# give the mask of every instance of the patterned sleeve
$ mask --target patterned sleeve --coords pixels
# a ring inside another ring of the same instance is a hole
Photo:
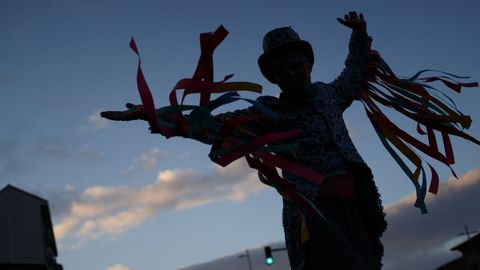
[[[346,110],[350,105],[354,99],[356,99],[360,90],[365,83],[364,76],[365,71],[368,59],[368,52],[370,49],[372,38],[365,32],[352,32],[349,44],[349,54],[345,62],[345,67],[340,75],[334,81],[329,84],[329,88],[335,92],[333,96],[336,98],[336,102],[342,111]]]
[[[224,113],[213,116],[206,110],[194,110],[188,115],[184,116],[188,123],[190,132],[188,137],[206,144],[212,144],[217,141],[227,138],[232,138],[241,140],[254,137],[256,135],[263,135],[272,127],[268,124],[272,121],[262,120],[262,112],[254,106],[246,108]],[[240,125],[242,132],[239,132],[238,129],[225,129],[225,125],[229,124],[230,121],[234,119],[243,117],[244,116],[252,116],[252,119]],[[272,99],[271,97],[261,97],[256,100],[260,104],[270,107],[268,103],[271,103]],[[209,126],[210,130],[214,130],[217,132],[207,132],[201,127],[205,127]],[[173,122],[173,120],[162,116],[162,120],[169,122]],[[157,131],[152,129],[152,125],[149,126],[152,133],[158,133]]]

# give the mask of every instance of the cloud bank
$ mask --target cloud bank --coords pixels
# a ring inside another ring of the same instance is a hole
[[[87,241],[97,239],[104,236],[115,236],[127,231],[144,222],[157,213],[164,211],[176,211],[200,206],[224,200],[237,201],[242,201],[250,194],[254,194],[266,187],[258,181],[255,171],[249,169],[244,161],[238,161],[225,168],[216,165],[211,172],[203,173],[189,169],[179,169],[160,171],[155,182],[142,186],[137,187],[125,186],[116,187],[100,186],[92,186],[85,189],[71,202],[68,213],[54,227],[55,235],[61,246],[65,247],[72,246],[77,246]]]
[[[473,230],[480,227],[480,190],[480,169],[475,169],[461,176],[457,179],[450,179],[441,183],[438,195],[428,194],[427,199],[427,205],[429,209],[429,214],[421,215],[418,209],[413,207],[415,200],[414,193],[385,207],[387,215],[388,227],[383,239],[385,250],[385,255],[383,259],[384,270],[415,270],[434,269],[447,262],[460,256],[460,253],[450,251],[450,248],[461,242],[465,241],[465,237],[455,237],[458,233],[462,232],[464,224],[468,224]],[[245,262],[239,260],[237,253],[208,262],[181,268],[181,270],[204,270],[208,269],[225,270],[245,269]],[[289,269],[287,255],[283,252],[274,255],[278,263],[271,266],[266,266],[263,260],[263,244],[262,247],[252,249],[253,258],[252,262],[254,269],[284,270]],[[283,243],[278,242],[274,245],[284,247]]]
[[[110,121],[100,116],[100,112],[103,110],[96,110],[96,111],[89,115],[88,115],[87,119],[90,126],[88,127],[92,130],[97,130],[106,128],[110,125]]]
[[[117,264],[106,268],[106,270],[131,270],[133,269],[123,264]]]
[[[150,171],[156,168],[158,161],[168,159],[184,159],[188,158],[192,154],[188,153],[178,154],[169,152],[155,147],[143,153],[137,157],[133,158],[132,163],[124,170],[120,172],[123,175],[129,175],[136,172],[145,171]]]
[[[429,213],[425,215],[420,215],[417,209],[412,207],[416,197],[413,194],[387,206],[386,209],[389,225],[384,237],[385,249],[384,270],[407,269],[411,270],[422,269],[433,269],[446,262],[460,256],[460,253],[449,250],[454,244],[466,240],[462,238],[456,238],[457,234],[462,232],[465,224],[473,228],[480,227],[480,183],[480,169],[475,169],[463,175],[458,179],[452,178],[445,182],[441,183],[438,195],[428,194],[427,199],[427,205],[429,209]]]

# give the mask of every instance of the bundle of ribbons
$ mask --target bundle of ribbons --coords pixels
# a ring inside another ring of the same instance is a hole
[[[234,75],[226,75],[222,81],[213,82],[213,52],[229,33],[222,25],[216,31],[200,34],[201,55],[195,71],[192,77],[179,80],[169,95],[170,106],[155,108],[152,95],[142,72],[139,52],[133,37],[129,45],[138,57],[137,85],[144,110],[154,128],[167,138],[174,136],[191,137],[201,129],[202,135],[215,137],[209,156],[216,164],[226,166],[236,160],[244,157],[251,168],[256,169],[262,182],[275,188],[283,196],[294,200],[302,206],[326,219],[314,203],[299,192],[279,175],[277,168],[321,185],[325,177],[315,171],[279,157],[276,153],[294,150],[299,146],[295,143],[282,143],[288,138],[292,138],[302,130],[297,129],[265,134],[254,134],[241,126],[249,121],[256,121],[268,118],[274,120],[278,117],[275,112],[251,99],[241,98],[237,91],[248,91],[261,93],[262,89],[260,85],[248,82],[227,82]],[[409,79],[398,79],[376,51],[371,51],[367,74],[368,88],[362,91],[359,98],[365,106],[367,114],[384,145],[414,184],[417,191],[417,199],[416,206],[426,212],[424,200],[426,191],[426,177],[421,158],[410,148],[414,147],[422,152],[450,166],[454,160],[449,138],[449,133],[480,144],[478,140],[462,132],[457,125],[467,129],[471,121],[469,117],[461,114],[454,105],[443,102],[428,93],[434,89],[427,83],[439,80],[452,89],[458,91],[462,86],[469,87],[477,86],[476,83],[463,84],[455,81],[451,78],[465,78],[445,73],[441,76],[420,78],[425,71],[421,71]],[[424,144],[406,133],[389,120],[376,104],[381,104],[395,109],[418,123],[418,132],[423,135],[428,134],[429,144]],[[260,111],[261,115],[239,115],[218,126],[211,113],[214,109],[239,100],[243,100],[250,103]],[[432,171],[432,177],[429,191],[435,194],[438,188],[438,176],[431,165],[427,163]],[[445,151],[445,155],[438,151],[434,131],[439,131],[442,135]],[[184,105],[184,99],[191,94],[199,94],[200,100],[198,105]],[[394,148],[408,158],[416,167],[415,172],[411,171],[397,153]],[[202,126],[191,126],[192,118],[200,114]],[[181,101],[177,99],[177,90],[183,90]],[[232,136],[233,132],[243,134],[242,139]],[[419,184],[420,171],[423,177],[422,184]],[[213,100],[212,94],[222,94]],[[184,111],[190,111],[188,118],[184,115]],[[421,129],[422,124],[427,132]]]
[[[417,198],[415,205],[423,213],[427,213],[425,202],[427,187],[426,173],[422,160],[427,164],[431,172],[431,178],[428,192],[436,194],[439,186],[439,179],[434,167],[419,155],[416,150],[448,166],[455,177],[457,177],[451,166],[455,161],[454,155],[449,135],[459,136],[480,146],[480,141],[462,131],[469,128],[471,124],[471,118],[461,113],[456,107],[455,103],[446,95],[428,83],[437,81],[441,82],[450,89],[460,93],[462,87],[479,87],[477,82],[462,83],[456,80],[469,78],[433,70],[423,70],[418,72],[410,78],[403,78],[397,77],[377,52],[372,50],[369,54],[369,59],[366,74],[367,88],[361,91],[359,98],[362,102],[369,118],[381,142],[415,186]],[[428,135],[428,145],[410,135],[393,123],[380,109],[377,103],[394,109],[417,123],[417,132],[421,135]],[[444,154],[439,150],[435,132],[440,132],[444,149]],[[415,169],[411,170],[399,154],[402,155],[414,165]],[[426,73],[440,74],[435,76],[420,77]],[[418,180],[422,174],[421,184]]]

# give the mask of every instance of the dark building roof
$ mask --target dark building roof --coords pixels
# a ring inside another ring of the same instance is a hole
[[[471,243],[467,240],[452,248],[450,249],[453,251],[457,250],[462,252],[463,253],[470,253],[471,251],[471,244],[473,244],[473,245],[476,250],[480,249],[480,234],[476,234],[475,236],[471,237]]]
[[[0,191],[0,197],[4,192],[13,191],[18,192],[23,194],[34,198],[44,203],[48,203],[48,201],[40,197],[28,192],[16,187],[12,185],[9,184],[1,190]]]
[[[462,256],[447,263],[435,269],[438,270],[467,270],[467,268],[465,262],[464,257]]]
[[[23,190],[19,188],[9,184],[0,191],[0,197],[8,192],[12,192],[33,198],[39,202],[41,209],[40,209],[43,221],[45,222],[46,230],[48,235],[47,239],[47,243],[53,250],[55,256],[59,255],[58,254],[55,238],[53,231],[53,226],[49,209],[48,205],[48,201],[38,196]]]

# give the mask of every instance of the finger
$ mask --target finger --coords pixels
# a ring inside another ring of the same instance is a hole
[[[342,18],[337,18],[337,21],[342,24],[345,25],[345,20],[341,19]]]
[[[360,18],[361,21],[365,21],[364,17],[362,13],[359,14]]]
[[[118,112],[112,111],[105,111],[100,113],[101,117],[104,118],[111,120],[116,120],[118,117]]]
[[[345,14],[344,16],[344,20],[347,21],[349,21],[349,17],[348,14]]]
[[[135,107],[135,105],[131,103],[126,103],[125,107],[126,105],[126,108],[131,109]]]
[[[350,12],[350,19],[353,20],[358,20],[358,17],[356,12],[355,11],[351,11],[353,12]]]

